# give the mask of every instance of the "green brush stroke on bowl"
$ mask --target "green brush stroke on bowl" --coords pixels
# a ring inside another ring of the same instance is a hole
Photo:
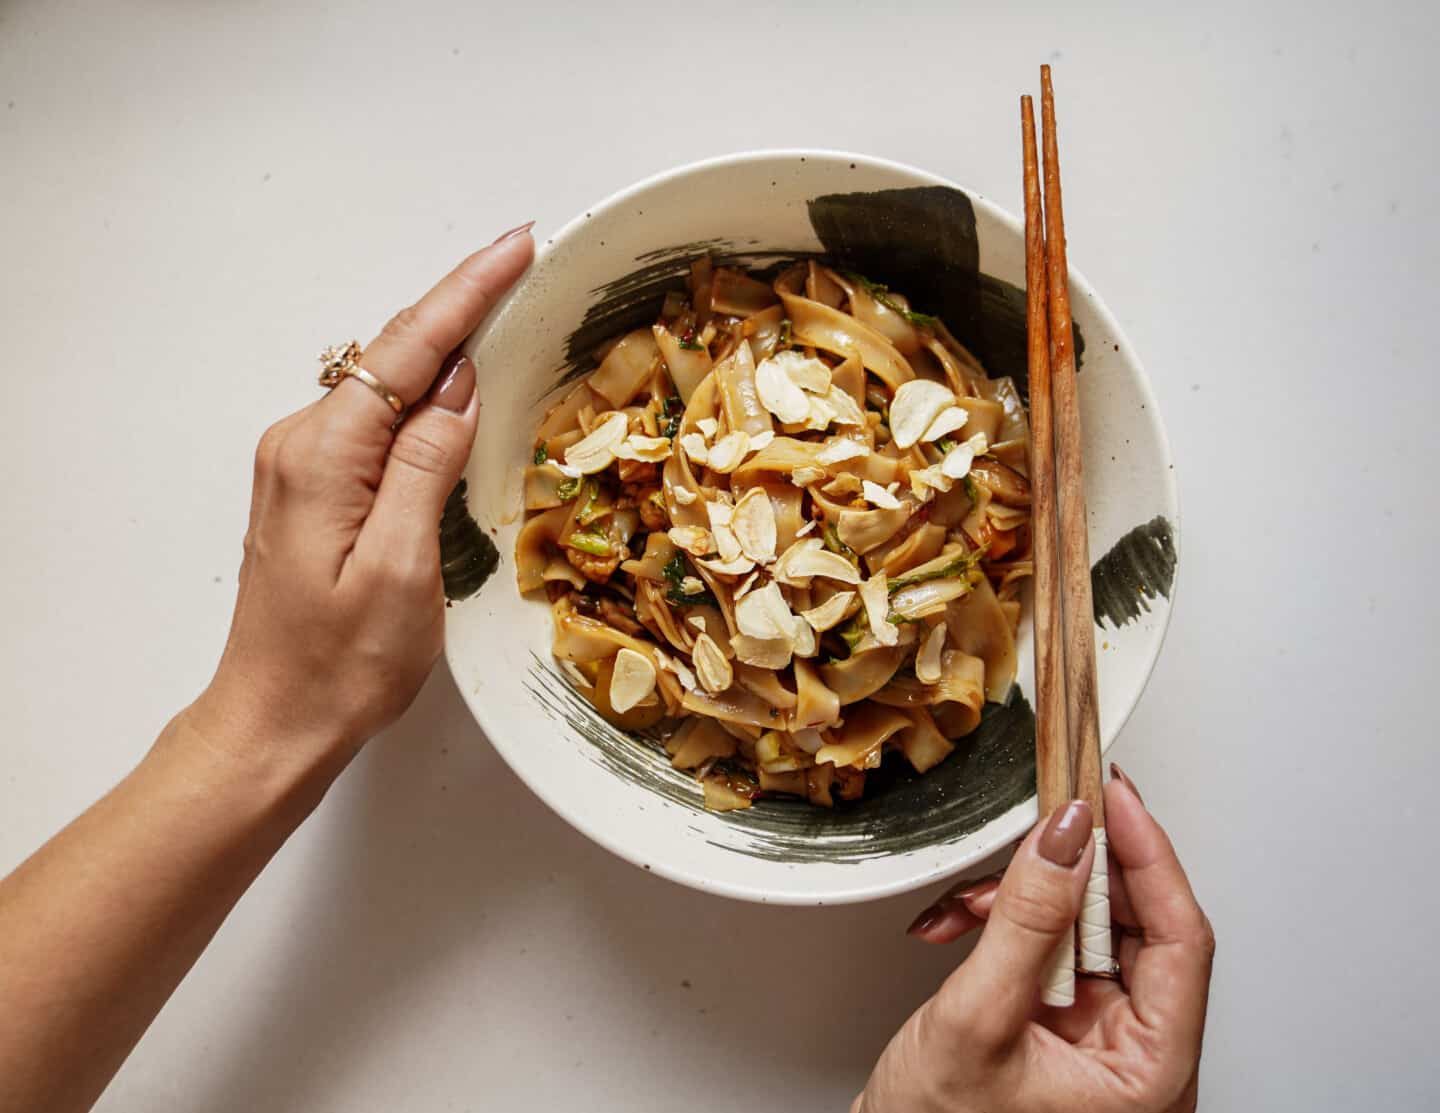
[[[850,862],[962,838],[1035,793],[1033,712],[1017,685],[1004,704],[987,704],[978,730],[956,742],[956,751],[926,775],[915,774],[897,754],[890,755],[880,769],[867,774],[867,796],[856,802],[838,802],[832,810],[781,798],[760,801],[750,809],[720,814],[719,818],[744,830],[749,837],[744,845],[731,848],[754,857],[786,862]],[[586,742],[592,758],[616,775],[644,786],[669,803],[700,814],[705,811],[701,787],[690,774],[671,767],[658,731],[632,735],[610,726],[550,663],[533,654],[525,685],[552,719],[567,726]]]
[[[467,480],[461,479],[448,497],[439,526],[442,576],[446,600],[456,601],[468,598],[478,592],[500,565],[499,549],[468,511]]]
[[[1150,601],[1160,594],[1169,599],[1178,558],[1172,526],[1164,516],[1157,516],[1149,522],[1130,530],[1093,566],[1091,575],[1095,622],[1098,626],[1107,620],[1116,629],[1150,611]]]

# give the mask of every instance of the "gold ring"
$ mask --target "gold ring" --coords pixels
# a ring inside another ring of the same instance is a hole
[[[398,426],[405,414],[406,404],[378,378],[358,363],[362,350],[357,341],[352,340],[346,344],[326,348],[319,357],[322,367],[318,380],[319,384],[328,389],[333,389],[346,377],[355,378],[376,393],[396,414],[394,425]]]

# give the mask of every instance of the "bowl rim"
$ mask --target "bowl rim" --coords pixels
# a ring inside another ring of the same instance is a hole
[[[739,882],[718,881],[704,873],[640,856],[588,816],[561,807],[542,778],[534,778],[510,758],[508,745],[495,741],[505,733],[492,719],[477,694],[458,682],[457,646],[447,619],[444,656],[463,701],[495,751],[522,783],[567,824],[611,853],[648,872],[700,891],[750,902],[790,906],[816,906],[858,903],[904,894],[961,873],[1018,842],[1038,819],[1037,798],[1033,796],[995,817],[955,845],[968,844],[967,852],[932,864],[922,864],[921,855],[929,846],[885,857],[889,860],[914,855],[916,867],[890,879],[829,889],[781,889]],[[854,163],[893,173],[900,179],[959,190],[989,217],[1023,238],[1023,219],[983,195],[933,171],[883,157],[830,148],[785,147],[752,149],[703,158],[663,170],[615,191],[582,210],[538,244],[531,269],[601,213],[617,208],[656,187],[697,174],[749,163],[792,159]],[[1083,274],[1072,266],[1067,273],[1074,292],[1084,297],[1107,334],[1120,344],[1137,371],[1137,386],[1159,447],[1161,500],[1172,527],[1177,565],[1153,649],[1142,667],[1142,680],[1110,732],[1102,732],[1102,754],[1108,751],[1128,723],[1149,684],[1169,631],[1178,591],[1181,521],[1172,447],[1148,375],[1116,318]],[[491,322],[522,288],[523,280],[491,311]],[[484,338],[489,323],[481,325],[464,344],[467,349]]]

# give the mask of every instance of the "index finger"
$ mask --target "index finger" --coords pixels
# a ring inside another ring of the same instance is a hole
[[[1105,789],[1106,825],[1110,849],[1121,870],[1130,906],[1143,936],[1129,981],[1132,1008],[1142,1023],[1186,1048],[1199,1046],[1203,1030],[1215,944],[1210,923],[1199,906],[1169,838],[1132,789],[1119,779],[1112,779]]]
[[[533,222],[501,235],[494,243],[468,257],[413,305],[398,312],[364,350],[359,363],[409,406],[421,399],[432,384],[443,360],[477,327],[530,263],[535,245],[527,233]],[[338,411],[341,419],[388,428],[395,421],[395,414],[377,393],[359,381],[347,378],[322,402]]]

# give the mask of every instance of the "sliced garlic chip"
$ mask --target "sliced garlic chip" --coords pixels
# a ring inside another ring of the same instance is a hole
[[[694,691],[697,686],[695,675],[683,660],[671,658],[659,649],[655,647],[652,651],[661,670],[673,672],[678,678],[683,689],[687,691]]]
[[[769,563],[775,559],[778,527],[773,505],[766,490],[760,487],[753,487],[735,505],[731,526],[742,553],[747,557],[761,564]]]
[[[716,694],[729,688],[733,682],[733,669],[716,642],[706,632],[697,637],[692,656],[696,673],[701,684],[706,690]]]
[[[947,492],[952,489],[954,481],[942,471],[938,464],[926,468],[912,470],[909,476],[912,492],[918,499],[927,500],[932,497],[932,491]]]
[[[686,455],[694,463],[698,465],[706,465],[709,452],[704,438],[700,433],[692,432],[680,436],[680,444]]]
[[[684,576],[680,582],[680,590],[682,595],[689,596],[693,596],[703,593],[706,589],[704,582],[697,577],[691,576]]]
[[[820,539],[812,537],[798,540],[785,552],[775,566],[774,573],[777,580],[792,586],[808,586],[813,577],[818,576],[849,584],[858,584],[860,580],[859,572],[851,562],[837,553],[824,549]]]
[[[620,459],[648,462],[661,462],[671,455],[672,448],[670,440],[664,437],[651,437],[635,434],[625,438],[615,450],[615,456]]]
[[[792,654],[792,646],[789,638],[759,638],[739,633],[731,638],[731,644],[737,659],[742,663],[759,668],[773,670],[782,668],[789,664]]]
[[[728,562],[738,560],[744,555],[732,527],[728,525],[718,525],[713,528],[713,532],[715,545],[721,559]]]
[[[930,632],[918,653],[915,662],[915,671],[917,679],[923,684],[932,685],[939,683],[942,673],[942,654],[946,637],[946,624],[940,621]]]
[[[748,434],[741,429],[725,435],[708,450],[708,466],[716,472],[728,473],[738,466],[750,450],[750,439]]]
[[[715,542],[710,532],[702,527],[694,526],[678,526],[668,529],[667,535],[671,542],[684,551],[694,556],[702,556],[715,551]]]
[[[794,350],[784,350],[777,353],[766,361],[777,367],[797,386],[810,393],[823,395],[830,387],[832,374],[829,368],[823,361]]]
[[[801,538],[807,535],[817,528],[818,522],[816,519],[810,519],[795,532],[796,538]]]
[[[826,471],[822,468],[807,465],[803,465],[791,471],[790,482],[797,486],[807,486],[826,477]]]
[[[783,423],[790,424],[804,421],[810,412],[810,403],[801,387],[794,382],[786,371],[786,362],[773,356],[759,363],[755,371],[756,388],[762,405]]]
[[[836,413],[824,397],[816,396],[808,396],[808,412],[801,428],[808,431],[825,431],[836,418]]]
[[[802,617],[819,633],[831,629],[842,620],[855,596],[855,592],[837,592],[819,606],[802,612]]]
[[[582,474],[591,474],[604,470],[616,459],[616,450],[625,437],[628,426],[628,416],[620,412],[612,412],[599,422],[587,436],[565,450],[564,463],[570,467],[579,469]]]
[[[963,479],[969,473],[975,457],[986,452],[989,447],[984,433],[978,433],[949,452],[941,462],[939,466],[943,474],[953,480]]]
[[[705,505],[706,514],[712,528],[724,525],[729,525],[733,519],[734,509],[731,505],[715,501],[707,501]]]
[[[767,430],[750,437],[747,454],[755,453],[761,451],[772,443],[775,438],[774,430]]]
[[[672,485],[669,489],[676,502],[680,505],[691,505],[699,498],[695,492],[685,487],[675,486]]]
[[[753,561],[742,556],[733,560],[711,559],[699,559],[698,563],[707,570],[720,575],[733,576],[743,575],[752,571],[755,566]]]
[[[755,638],[792,640],[793,634],[793,617],[777,585],[770,583],[761,588],[753,590],[735,604],[735,622],[741,633]]]
[[[922,442],[934,442],[962,428],[968,421],[968,412],[958,406],[953,406],[941,411],[927,428],[921,438]]]
[[[859,592],[866,611],[871,633],[881,646],[895,646],[899,639],[899,630],[897,625],[888,621],[889,609],[888,585],[886,574],[881,571],[859,586]]]
[[[839,387],[832,385],[824,396],[824,400],[835,422],[840,425],[864,427],[867,423],[864,411],[851,395]]]
[[[809,623],[802,617],[797,616],[794,620],[793,631],[793,655],[801,657],[809,657],[814,656],[818,648],[818,641],[816,633]]]
[[[916,379],[900,384],[890,405],[889,425],[895,445],[902,450],[915,445],[941,412],[956,404],[955,396],[946,386],[930,380]]]
[[[899,509],[902,505],[899,499],[891,491],[869,480],[862,480],[862,489],[864,497],[872,506],[884,509]]]
[[[654,693],[656,681],[656,669],[649,657],[627,647],[622,647],[617,654],[613,670],[609,693],[611,705],[616,712],[625,713]]]
[[[713,417],[707,417],[697,420],[696,425],[706,441],[712,440],[718,430],[719,424],[717,420]]]
[[[818,462],[825,465],[833,465],[849,460],[868,456],[871,452],[866,445],[848,437],[839,437],[831,440],[815,454]]]

